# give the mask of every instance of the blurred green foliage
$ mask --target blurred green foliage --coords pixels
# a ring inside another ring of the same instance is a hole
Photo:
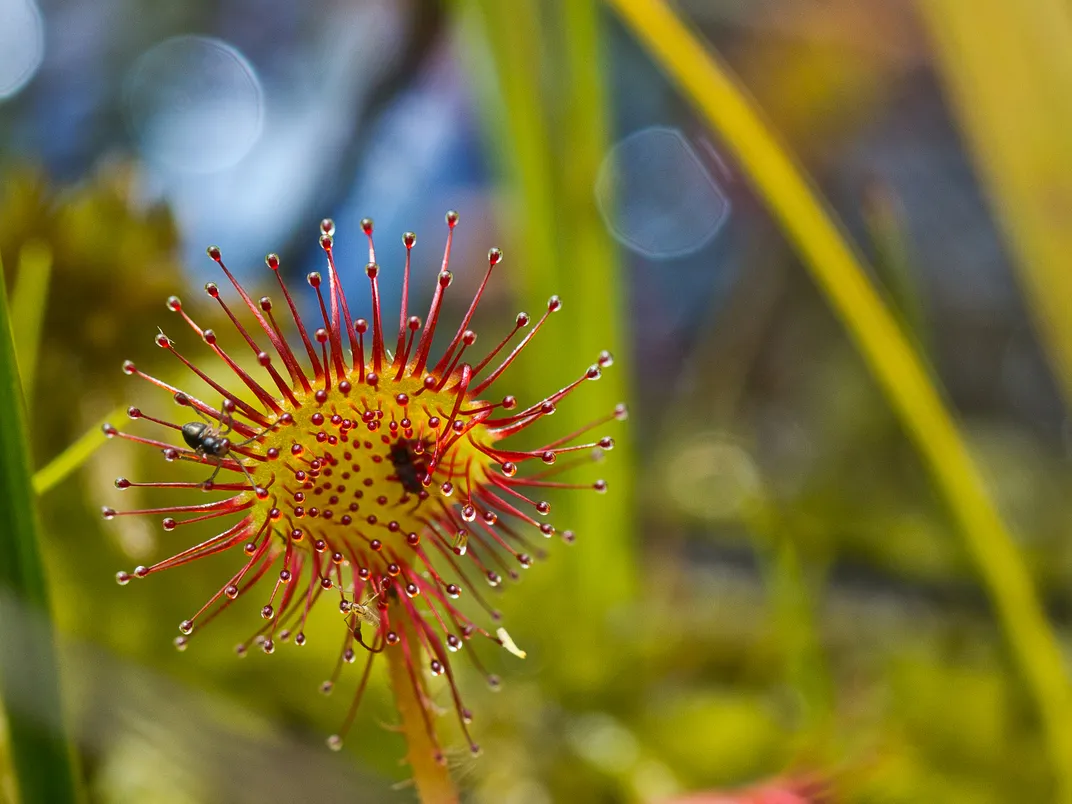
[[[107,162],[91,179],[70,188],[57,188],[39,169],[27,166],[11,166],[0,181],[0,253],[6,266],[9,295],[18,285],[27,249],[48,249],[52,263],[47,304],[44,311],[34,394],[30,401],[35,456],[39,463],[58,452],[80,435],[91,420],[71,412],[105,414],[119,398],[113,377],[123,360],[138,351],[132,342],[140,322],[142,332],[153,332],[166,311],[162,302],[181,280],[182,272],[178,256],[178,231],[166,207],[145,207],[136,199],[137,166],[129,162]],[[78,389],[82,410],[67,396],[54,393],[57,388]]]

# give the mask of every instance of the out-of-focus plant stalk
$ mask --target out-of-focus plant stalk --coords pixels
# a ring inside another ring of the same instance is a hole
[[[942,77],[1002,229],[1008,241],[1036,322],[1068,405],[1072,408],[1072,272],[1069,268],[1072,251],[1072,101],[1072,9],[1067,0],[1038,0],[1012,4],[999,0],[923,0],[916,5],[932,41]]]
[[[821,749],[832,734],[835,705],[835,686],[829,672],[820,637],[817,610],[821,589],[809,575],[790,524],[778,509],[777,502],[765,493],[742,507],[742,520],[756,536],[760,568],[766,583],[772,624],[785,664],[786,681],[799,695],[802,706],[800,728],[810,742],[809,750]]]
[[[407,742],[407,760],[411,767],[415,786],[422,804],[456,804],[458,796],[447,766],[436,761],[437,747],[429,737],[426,724],[430,721],[434,725],[434,714],[428,710],[428,699],[422,677],[418,679],[420,688],[425,694],[425,700],[420,700],[410,673],[418,673],[422,664],[418,658],[408,663],[403,651],[421,650],[419,638],[408,616],[403,614],[392,619],[404,633],[402,646],[383,652],[387,659],[390,682],[401,719],[401,730]]]
[[[78,469],[108,440],[102,430],[104,424],[124,417],[129,406],[125,403],[118,406],[111,412],[33,474],[32,482],[34,491],[37,495],[45,494]],[[165,375],[164,379],[172,384],[178,384],[183,380],[180,376]]]
[[[599,0],[562,0],[556,5],[558,30],[563,37],[565,114],[561,116],[561,136],[556,147],[558,221],[562,222],[562,247],[554,281],[572,298],[592,304],[579,319],[580,326],[559,332],[564,347],[571,340],[583,360],[591,360],[603,349],[612,349],[617,362],[574,408],[573,417],[579,425],[626,399],[633,363],[624,321],[629,320],[627,287],[617,248],[601,219],[594,190],[598,171],[610,147],[608,129],[609,106],[605,83],[607,58],[601,46]],[[595,501],[572,497],[580,534],[591,542],[569,566],[576,571],[573,588],[589,588],[587,584],[599,582],[599,592],[611,605],[631,598],[637,592],[634,538],[631,513],[634,508],[635,442],[628,428],[616,439],[615,461],[605,461],[598,471],[607,479],[611,493]],[[593,619],[593,625],[602,632],[606,623]],[[549,294],[550,286],[539,289]]]
[[[7,716],[12,758],[22,802],[75,802],[79,799],[72,752],[63,728],[64,716],[46,576],[39,549],[36,503],[32,492],[26,414],[13,341],[6,291],[0,265],[0,422],[0,531],[5,553],[0,563],[0,599],[4,614],[0,627],[0,687]]]
[[[925,306],[913,262],[901,204],[892,189],[875,182],[868,187],[863,200],[863,217],[875,255],[875,267],[881,282],[886,286],[895,316],[919,353],[925,360],[929,358],[932,340],[927,321]]]
[[[117,408],[114,412],[90,429],[45,465],[33,474],[32,483],[34,493],[41,496],[53,488],[75,471],[92,456],[95,451],[107,441],[101,429],[106,422],[121,419],[128,407],[124,405]]]
[[[498,150],[520,228],[516,235],[525,268],[510,274],[525,304],[539,309],[551,294],[560,294],[566,307],[587,300],[588,307],[568,310],[569,325],[541,331],[539,351],[576,356],[574,361],[545,361],[539,369],[542,380],[551,372],[560,387],[571,381],[606,348],[615,354],[615,364],[555,413],[556,426],[575,430],[627,398],[630,357],[625,327],[626,301],[616,250],[600,219],[593,190],[599,165],[607,150],[606,107],[599,37],[598,2],[591,0],[544,3],[535,0],[458,2],[496,67],[476,77],[488,110],[489,142]],[[556,506],[561,522],[578,534],[569,562],[569,585],[585,589],[586,617],[575,618],[563,637],[589,644],[606,634],[606,614],[634,596],[636,588],[635,554],[631,516],[634,471],[628,421],[616,435],[615,460],[601,464],[597,473],[607,480],[610,493],[598,499],[563,499]],[[543,37],[543,14],[553,16],[563,42]],[[553,595],[544,604],[549,619],[556,617],[555,606],[566,602],[569,596]],[[581,675],[597,675],[604,670],[593,665],[589,674],[576,658],[571,669]],[[525,36],[502,36],[507,30],[525,30]]]
[[[843,323],[911,439],[915,442],[962,530],[967,547],[987,587],[1012,650],[1038,707],[1059,787],[1060,801],[1072,801],[1072,702],[1062,654],[1025,565],[950,414],[915,351],[868,280],[862,260],[849,245],[807,180],[764,122],[745,93],[723,65],[694,36],[663,0],[607,0],[723,141],[804,260],[816,282]]]
[[[33,397],[39,349],[46,307],[52,264],[52,250],[45,241],[31,240],[23,245],[19,253],[18,269],[12,294],[11,325],[22,388],[28,402]]]

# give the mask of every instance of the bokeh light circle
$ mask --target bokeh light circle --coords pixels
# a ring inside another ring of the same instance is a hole
[[[195,36],[179,36],[161,42],[140,56],[128,74],[125,86],[125,104],[128,121],[142,154],[148,159],[175,169],[192,172],[215,172],[234,166],[249,152],[260,136],[263,125],[264,100],[261,84],[252,66],[234,47],[218,39]]]
[[[33,0],[0,0],[0,101],[15,95],[30,81],[42,63],[44,52],[44,23],[39,9]]]
[[[762,495],[762,479],[758,468],[751,455],[726,433],[712,431],[696,434],[676,452],[666,471],[666,490],[681,511],[706,520],[735,520],[745,507],[756,502]]]
[[[630,134],[613,146],[600,167],[595,186],[596,199],[606,226],[615,238],[629,249],[649,257],[661,259],[683,256],[697,251],[716,235],[730,212],[730,202],[716,179],[679,130],[665,127],[651,127]]]

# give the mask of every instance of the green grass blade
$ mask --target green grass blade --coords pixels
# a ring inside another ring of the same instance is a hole
[[[484,59],[474,59],[473,77],[481,94],[489,144],[499,161],[510,209],[511,249],[521,267],[508,272],[525,310],[538,315],[552,294],[561,296],[565,309],[541,333],[533,351],[545,358],[521,380],[533,400],[572,381],[607,348],[616,358],[597,383],[587,384],[555,413],[551,435],[572,432],[628,398],[630,365],[625,294],[615,245],[606,232],[594,198],[595,177],[608,146],[597,2],[587,0],[552,3],[522,0],[505,4],[496,0],[472,0],[457,4],[482,56],[492,62],[495,70],[486,70]],[[554,524],[577,531],[577,542],[561,575],[550,566],[527,585],[545,592],[542,602],[550,621],[567,613],[550,610],[561,597],[541,584],[551,582],[585,590],[588,616],[576,620],[563,636],[590,649],[566,650],[574,676],[592,681],[606,671],[604,661],[590,646],[607,637],[606,615],[635,597],[638,586],[632,485],[635,475],[629,422],[612,422],[591,436],[613,435],[618,447],[591,475],[606,479],[610,493],[600,498],[564,494],[555,504]],[[524,36],[503,37],[503,30],[524,31]],[[561,30],[562,42],[543,33]]]
[[[833,733],[836,698],[836,690],[820,635],[819,612],[825,577],[825,562],[806,561],[799,548],[793,526],[772,498],[764,493],[742,508],[742,521],[752,532],[761,573],[765,583],[772,627],[785,669],[786,684],[798,694],[801,707],[798,727],[808,740],[806,747],[812,752],[827,750]]]
[[[36,494],[41,495],[49,491],[83,465],[107,440],[102,430],[104,423],[122,421],[127,415],[128,405],[124,403],[117,407],[46,464],[33,474],[33,489]],[[173,375],[165,374],[164,379],[172,384],[178,385],[183,381],[184,375],[177,373]]]
[[[4,558],[0,563],[0,595],[5,603],[0,620],[0,692],[7,715],[12,759],[23,804],[75,802],[79,800],[73,756],[62,726],[64,721],[56,649],[51,625],[48,589],[38,544],[39,527],[31,479],[26,417],[11,331],[6,292],[0,268],[0,422],[0,500],[0,536],[4,544]]]
[[[852,340],[923,459],[962,532],[964,542],[986,586],[1011,649],[1036,705],[1043,727],[1061,801],[1072,802],[1072,700],[1064,658],[1023,559],[986,488],[984,480],[926,368],[899,325],[870,282],[863,261],[847,241],[808,180],[776,138],[730,72],[694,36],[663,0],[607,0],[728,148],[799,254]]]
[[[11,300],[11,330],[14,341],[21,385],[27,401],[32,400],[33,396],[42,327],[45,315],[52,264],[52,251],[48,244],[42,241],[33,240],[24,244],[19,253],[19,263]]]
[[[96,450],[107,441],[101,428],[106,422],[120,420],[124,417],[127,406],[123,405],[117,408],[107,417],[81,436],[43,467],[35,472],[32,479],[33,490],[37,495],[41,495],[52,489],[89,459]]]
[[[36,494],[41,495],[46,493],[79,468],[107,441],[102,430],[103,425],[108,422],[122,421],[126,416],[128,405],[124,403],[116,407],[109,415],[102,419],[59,454],[50,460],[47,464],[36,471],[33,476],[33,489]],[[174,375],[165,375],[164,379],[172,384],[181,384],[185,375],[178,373]]]
[[[634,365],[629,344],[627,281],[623,277],[618,251],[601,218],[594,189],[601,164],[609,149],[609,109],[604,70],[596,68],[607,63],[602,47],[599,0],[565,0],[554,5],[557,12],[556,29],[562,32],[565,72],[562,83],[566,112],[561,118],[561,139],[555,144],[558,194],[558,218],[547,223],[552,230],[560,227],[563,241],[555,279],[566,294],[586,309],[573,328],[561,333],[563,349],[573,349],[581,360],[592,361],[602,349],[610,349],[617,360],[596,385],[585,390],[583,404],[575,403],[575,423],[579,425],[627,399]],[[613,605],[635,597],[639,588],[634,524],[635,440],[628,420],[605,430],[616,438],[616,449],[600,468],[612,492],[598,501],[584,500],[579,532],[595,543],[580,556],[577,586],[596,590]]]
[[[869,189],[862,206],[863,218],[875,255],[874,267],[880,280],[885,286],[893,306],[893,313],[913,342],[918,352],[925,358],[929,357],[931,340],[926,312],[900,203],[889,188],[874,183]]]

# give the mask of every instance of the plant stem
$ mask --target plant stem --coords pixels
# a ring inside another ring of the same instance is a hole
[[[917,354],[869,281],[862,260],[848,244],[805,177],[725,67],[703,47],[663,0],[607,0],[733,153],[758,194],[765,201],[848,332],[926,464],[961,529],[968,552],[972,556],[994,604],[1011,649],[1039,711],[1058,784],[1060,801],[1072,802],[1072,701],[1060,647],[1045,615],[1031,577],[952,418]]]
[[[417,657],[421,650],[420,643],[407,614],[400,610],[390,621],[397,626],[401,640],[399,644],[387,647],[384,652],[387,658],[390,681],[402,723],[402,731],[407,743],[407,760],[410,764],[419,798],[423,804],[451,804],[458,802],[458,796],[445,763],[436,760],[442,752],[432,739],[426,726],[426,719],[434,716],[427,708],[427,691],[419,669],[420,663]]]
[[[628,292],[618,250],[600,216],[594,190],[600,166],[609,149],[609,94],[605,85],[607,71],[596,66],[608,64],[609,56],[602,44],[599,0],[563,0],[555,5],[557,29],[561,31],[564,80],[560,83],[565,106],[550,162],[557,167],[558,221],[547,222],[550,229],[562,231],[563,249],[554,277],[558,287],[582,304],[597,303],[569,327],[559,327],[560,349],[577,351],[581,360],[592,360],[603,348],[613,351],[616,362],[595,387],[587,389],[582,404],[573,404],[569,426],[580,426],[628,398],[632,369]],[[597,502],[580,499],[569,510],[586,545],[570,563],[576,588],[590,589],[605,610],[634,601],[641,587],[636,557],[635,501],[636,458],[631,424],[617,421],[612,431],[618,443],[613,458],[598,469],[613,491]],[[588,644],[607,632],[605,617],[589,618],[593,632],[577,634]]]
[[[792,523],[786,520],[775,501],[764,494],[742,508],[742,518],[758,543],[756,552],[765,582],[773,627],[785,666],[786,681],[797,693],[803,706],[800,728],[810,740],[809,750],[823,749],[831,736],[835,709],[835,686],[830,674],[820,635],[819,614],[819,596],[822,591],[815,582],[823,577],[824,572],[810,573],[796,543]]]
[[[36,494],[43,495],[57,485],[84,464],[107,440],[102,431],[103,424],[123,418],[128,407],[127,403],[122,403],[104,418],[94,425],[66,448],[33,474],[33,489]],[[181,382],[180,374],[173,375],[164,375],[164,379],[173,384]]]
[[[52,629],[48,589],[38,545],[39,528],[31,479],[26,415],[14,348],[5,286],[0,266],[0,422],[0,500],[0,530],[5,553],[0,565],[0,628],[0,690],[7,715],[11,754],[22,802],[78,802],[78,791],[72,753],[65,732],[54,633]]]
[[[468,25],[484,58],[473,60],[472,76],[482,98],[489,147],[496,154],[512,208],[505,220],[515,227],[519,269],[508,274],[526,309],[540,311],[551,294],[561,295],[565,311],[539,334],[538,355],[559,355],[522,374],[523,392],[535,399],[570,382],[606,348],[615,355],[615,364],[555,412],[555,433],[576,430],[628,398],[631,362],[628,305],[616,248],[600,218],[593,191],[600,164],[607,151],[607,114],[597,0],[468,0],[458,3],[459,19]],[[608,615],[631,604],[639,587],[633,507],[635,473],[630,421],[612,422],[594,436],[612,435],[618,445],[613,456],[590,474],[605,479],[611,492],[600,499],[567,494],[554,501],[555,525],[576,532],[577,542],[561,569],[547,565],[522,593],[538,600],[549,623],[571,617],[568,601],[553,591],[564,586],[586,590],[587,614],[561,635],[557,669],[577,682],[596,687],[606,677],[607,665],[591,647],[608,638]],[[524,37],[503,37],[503,30],[525,30]],[[531,432],[534,440],[547,433],[536,426]],[[485,69],[486,58],[495,68]]]
[[[62,452],[33,474],[32,484],[35,494],[42,495],[57,485],[88,460],[97,449],[107,441],[101,429],[106,422],[120,419],[125,415],[126,405],[123,405],[99,423],[95,425],[66,448]]]

